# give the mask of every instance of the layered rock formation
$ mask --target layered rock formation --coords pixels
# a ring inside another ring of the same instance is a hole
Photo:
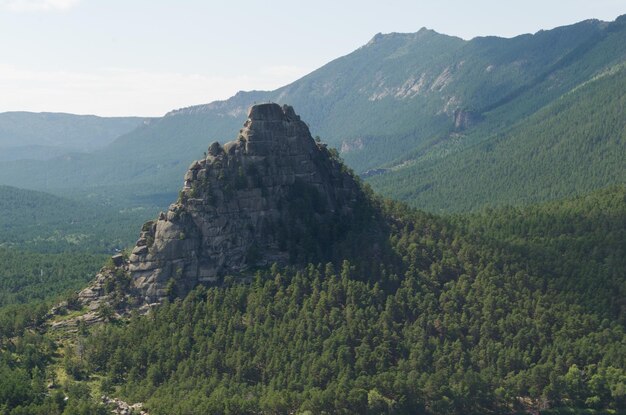
[[[275,263],[283,264],[332,259],[334,248],[354,223],[355,212],[364,199],[361,189],[333,152],[312,138],[308,128],[291,107],[274,104],[254,105],[237,139],[222,146],[216,142],[210,145],[205,158],[192,163],[184,178],[184,185],[178,201],[155,220],[146,223],[127,263],[116,265],[130,276],[131,288],[143,303],[156,303],[171,295],[184,295],[199,283],[217,283],[224,275],[249,276],[255,268]],[[100,294],[102,283],[93,286],[83,291],[82,297],[91,301]]]

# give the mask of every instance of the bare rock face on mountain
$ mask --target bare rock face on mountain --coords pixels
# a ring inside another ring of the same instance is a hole
[[[454,113],[454,123],[455,131],[459,132],[467,129],[473,126],[482,120],[481,115],[474,111],[461,109],[457,109]]]
[[[205,158],[192,163],[184,178],[184,184],[178,201],[157,219],[146,223],[127,263],[122,265],[130,277],[131,288],[143,303],[156,303],[171,295],[183,296],[200,283],[217,283],[225,275],[252,275],[253,269],[275,263],[284,264],[331,260],[347,232],[357,226],[355,219],[364,198],[361,188],[332,151],[312,138],[308,128],[291,107],[274,104],[254,105],[237,139],[222,146],[216,142],[209,147]]]

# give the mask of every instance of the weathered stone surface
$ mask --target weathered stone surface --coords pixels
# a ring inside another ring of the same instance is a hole
[[[101,398],[102,403],[107,406],[111,409],[111,413],[118,415],[150,415],[147,411],[143,410],[143,403],[128,404],[128,403],[118,398],[111,398],[104,395]]]
[[[311,231],[321,227],[329,234],[352,215],[361,191],[355,180],[325,146],[315,142],[305,124],[291,107],[274,104],[254,105],[237,139],[222,146],[218,143],[211,144],[205,159],[193,162],[185,176],[180,199],[154,221],[146,223],[125,268],[130,276],[131,289],[144,304],[158,303],[170,294],[183,295],[200,283],[216,283],[224,275],[245,275],[253,268],[274,263],[303,262],[305,254],[296,252],[293,245],[303,245],[312,238]],[[96,297],[102,288],[97,284],[81,293],[85,298]],[[315,240],[308,249],[320,251],[327,247],[315,246]]]
[[[454,113],[454,119],[455,131],[462,131],[469,128],[473,126],[482,120],[481,114],[470,110],[457,109]]]

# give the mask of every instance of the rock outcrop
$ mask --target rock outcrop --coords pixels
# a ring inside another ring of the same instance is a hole
[[[222,146],[216,142],[210,145],[204,159],[192,163],[184,177],[184,184],[179,199],[155,220],[144,224],[140,236],[127,262],[115,265],[129,276],[130,288],[143,304],[157,303],[169,296],[182,296],[199,284],[218,283],[224,275],[251,276],[255,268],[275,263],[284,264],[330,260],[345,234],[356,225],[355,215],[364,199],[360,186],[339,160],[335,153],[313,139],[307,126],[291,107],[274,104],[253,105],[237,139]],[[97,286],[82,291],[81,298],[93,302],[106,283],[96,280]]]
[[[478,113],[474,111],[462,109],[457,109],[454,113],[454,127],[457,132],[463,131],[475,125],[482,120],[482,116]]]

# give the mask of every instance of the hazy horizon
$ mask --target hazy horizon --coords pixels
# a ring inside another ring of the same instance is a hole
[[[562,2],[540,2],[536,0],[513,4],[485,0],[469,3],[450,1],[433,3],[402,1],[393,1],[383,6],[373,1],[347,1],[338,5],[326,0],[314,4],[296,5],[282,0],[263,4],[247,1],[230,4],[209,5],[199,1],[189,1],[184,3],[136,1],[130,4],[116,0],[104,3],[86,0],[0,0],[0,37],[11,40],[0,44],[0,111],[58,112],[107,116],[159,116],[171,110],[227,98],[240,90],[271,90],[292,82],[329,62],[362,46],[378,32],[416,32],[422,27],[466,39],[487,35],[509,37],[570,24],[593,18],[610,21],[626,12],[621,1],[605,0],[592,3],[580,1]]]

